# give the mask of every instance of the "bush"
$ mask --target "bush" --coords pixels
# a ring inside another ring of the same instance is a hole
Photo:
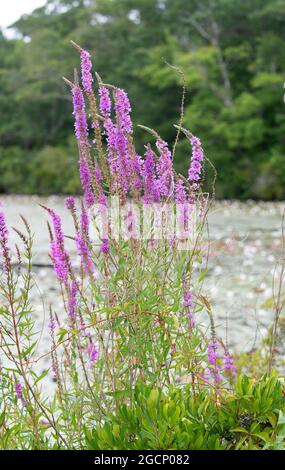
[[[223,391],[217,396],[213,389],[200,390],[195,393],[190,385],[180,388],[175,387],[164,392],[160,389],[152,389],[142,384],[137,384],[131,404],[119,406],[115,414],[106,417],[106,423],[97,426],[91,432],[86,429],[86,439],[87,447],[94,450],[117,449],[141,450],[146,449],[157,450],[161,449],[218,450],[254,450],[265,449],[278,450],[284,448],[285,423],[285,408],[284,389],[277,378],[265,376],[257,383],[245,376],[239,375],[234,391]]]
[[[12,248],[4,213],[0,209],[0,244],[2,267],[0,282],[1,353],[3,357],[0,386],[0,446],[4,449],[82,449],[86,448],[159,449],[277,449],[284,447],[283,391],[280,382],[273,374],[257,381],[238,375],[234,359],[224,342],[216,336],[214,317],[210,303],[203,293],[208,254],[204,228],[211,196],[202,191],[205,158],[201,141],[186,129],[180,128],[187,138],[192,150],[187,179],[176,173],[173,166],[173,153],[167,144],[153,129],[143,128],[155,138],[155,145],[148,143],[143,158],[137,154],[134,144],[129,100],[125,91],[103,83],[97,74],[99,93],[93,91],[90,54],[75,45],[80,50],[83,93],[76,72],[73,83],[66,81],[72,90],[77,143],[79,150],[79,171],[83,193],[80,208],[73,197],[66,198],[66,208],[73,219],[74,233],[68,236],[74,243],[74,250],[68,251],[60,217],[52,208],[43,207],[49,217],[50,257],[62,299],[50,307],[50,352],[37,357],[37,346],[42,336],[37,332],[31,300],[33,285],[32,255],[33,235],[27,221],[22,217],[23,229],[14,228],[21,244]],[[62,155],[62,149],[47,149],[38,157],[47,160],[47,174],[57,189],[56,172],[66,170],[56,162]],[[51,396],[46,396],[45,383],[49,370],[38,371],[37,365],[47,354],[50,358],[50,371],[57,388]],[[38,172],[39,186],[44,190],[44,175]],[[274,340],[270,352],[270,370],[273,364]],[[281,284],[278,305],[283,306]],[[50,168],[50,154],[56,159]],[[202,314],[209,320],[199,321]]]

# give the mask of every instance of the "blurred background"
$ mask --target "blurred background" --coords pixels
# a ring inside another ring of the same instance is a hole
[[[61,79],[63,75],[71,78],[74,66],[78,66],[78,55],[69,42],[71,38],[93,54],[95,68],[106,81],[127,89],[133,104],[133,116],[135,124],[141,123],[156,129],[164,139],[173,142],[175,135],[174,125],[179,120],[182,85],[181,75],[166,63],[183,69],[187,86],[184,125],[202,139],[207,155],[218,171],[216,194],[218,198],[281,200],[285,198],[285,106],[284,102],[285,60],[285,0],[170,0],[13,0],[5,2],[1,0],[0,65],[0,193],[42,194],[79,193],[80,187],[77,172],[77,153],[73,132],[72,108],[69,91]],[[178,171],[186,172],[190,154],[189,144],[182,137],[176,155]],[[143,145],[150,137],[135,127],[139,153],[143,151]]]

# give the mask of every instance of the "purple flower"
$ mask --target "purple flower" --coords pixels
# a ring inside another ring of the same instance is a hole
[[[190,167],[188,171],[188,176],[190,181],[197,182],[192,184],[192,189],[195,190],[199,189],[199,182],[201,178],[202,167],[202,163],[204,159],[204,154],[200,139],[192,135],[190,139],[190,140],[192,147],[192,154]]]
[[[92,190],[92,180],[90,171],[87,160],[82,154],[79,163],[80,177],[82,186],[84,193],[84,199],[87,207],[89,208],[93,206],[95,202],[95,197]]]
[[[119,125],[120,129],[128,134],[132,134],[132,122],[130,116],[131,108],[129,100],[127,94],[123,89],[117,88],[115,91],[115,107],[116,115]]]
[[[101,252],[105,255],[109,254],[110,250],[109,242],[108,239],[104,238],[102,241],[101,247],[100,248]]]
[[[88,237],[89,231],[89,217],[85,207],[83,203],[82,202],[81,213],[81,219],[80,217],[81,223],[81,232],[87,237]]]
[[[72,212],[75,212],[76,210],[75,202],[75,198],[71,196],[70,196],[65,199],[65,207]]]
[[[90,57],[90,53],[82,49],[81,52],[80,56],[81,60],[81,72],[82,82],[83,88],[86,93],[91,93],[92,91],[92,86],[93,80],[91,72],[92,67],[92,63]]]
[[[5,217],[2,211],[0,211],[0,246],[3,258],[4,258],[3,268],[6,273],[9,271],[10,265],[10,251],[8,245],[8,229],[6,223]]]
[[[144,191],[144,201],[148,204],[158,202],[160,198],[159,190],[158,189],[156,176],[155,169],[155,155],[153,151],[149,145],[144,155],[145,159],[144,158],[143,166],[141,172],[143,177]]]
[[[182,305],[185,307],[192,307],[194,306],[193,295],[191,292],[187,291],[183,293],[183,300]]]
[[[96,346],[93,342],[91,338],[90,337],[90,342],[89,342],[87,350],[88,356],[90,363],[90,368],[92,368],[97,359],[99,354],[98,350]]]
[[[173,183],[174,174],[173,173],[173,167],[172,156],[170,151],[166,142],[162,140],[157,140],[156,146],[160,152],[160,156],[157,165],[157,170],[159,178],[158,181],[158,185],[161,195],[166,197],[171,195],[171,191]]]
[[[230,353],[226,350],[225,351],[225,355],[223,361],[223,363],[224,371],[228,371],[232,378],[234,378],[237,374],[237,368],[234,362],[233,358]]]
[[[17,399],[22,401],[23,399],[23,393],[21,384],[18,381],[15,385],[15,390],[17,398]]]
[[[194,314],[193,309],[194,305],[193,294],[189,291],[185,291],[183,295],[183,299],[182,303],[183,307],[186,307],[188,311],[187,317],[190,319],[190,327],[196,326],[195,325]]]
[[[64,235],[62,230],[62,226],[60,216],[52,210],[48,209],[50,216],[51,216],[54,233],[54,238],[51,242],[50,247],[50,252],[53,263],[54,270],[56,274],[60,281],[67,285],[68,281],[70,264],[69,256],[65,249],[64,244]]]
[[[88,128],[85,110],[85,104],[83,94],[79,87],[75,86],[72,88],[73,102],[73,114],[75,118],[75,133],[76,137],[79,142],[86,142],[88,135]]]
[[[182,179],[180,178],[179,178],[175,185],[175,197],[176,201],[178,204],[182,204],[186,202],[187,197],[186,196],[186,191],[184,183]]]
[[[214,378],[215,382],[219,382],[223,380],[222,379],[219,373],[220,369],[220,367],[218,363],[219,357],[218,352],[217,354],[218,345],[216,340],[212,340],[209,342],[208,349],[208,362],[212,366],[208,368],[211,376]]]
[[[111,113],[111,102],[109,90],[105,87],[104,86],[100,86],[99,89],[99,94],[100,98],[99,107],[101,113],[104,118],[109,117]]]
[[[73,323],[76,319],[76,315],[77,297],[77,285],[75,280],[73,280],[71,284],[71,286],[69,290],[68,301],[68,313],[71,320]]]
[[[90,251],[87,240],[86,239],[86,234],[80,233],[78,232],[76,235],[76,241],[77,251],[79,255],[81,260],[81,264],[85,272],[91,274],[94,270],[94,265],[92,260],[90,256]]]

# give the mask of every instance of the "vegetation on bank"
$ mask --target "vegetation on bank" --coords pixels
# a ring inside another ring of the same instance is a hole
[[[168,141],[173,141],[175,134],[174,124],[179,114],[181,93],[184,78],[188,90],[186,97],[184,124],[202,138],[209,158],[219,171],[215,194],[219,197],[239,198],[285,199],[284,148],[285,123],[283,95],[285,53],[284,42],[285,23],[283,2],[279,0],[254,0],[247,2],[232,0],[208,0],[201,2],[193,0],[48,0],[47,5],[20,19],[15,26],[17,33],[14,39],[7,39],[0,32],[0,175],[0,192],[21,193],[73,193],[81,191],[74,158],[76,148],[72,140],[71,131],[70,97],[61,79],[63,75],[68,76],[74,64],[72,48],[66,47],[71,38],[80,43],[84,48],[94,52],[97,70],[104,70],[106,82],[128,89],[135,106],[134,124],[147,123]],[[186,175],[189,152],[186,138],[182,138],[176,150],[176,170]],[[134,125],[138,151],[142,153],[146,132]]]
[[[22,218],[23,228],[13,228],[19,238],[19,243],[12,247],[4,212],[0,209],[0,246],[2,267],[0,281],[0,340],[1,362],[0,399],[0,448],[5,449],[236,449],[275,450],[284,449],[285,421],[284,380],[274,373],[276,337],[279,318],[284,308],[284,288],[285,266],[282,258],[278,287],[274,295],[275,319],[267,350],[268,372],[259,369],[258,373],[243,375],[227,345],[216,334],[214,313],[208,300],[203,294],[203,282],[206,274],[208,253],[205,226],[211,196],[203,190],[202,183],[207,161],[201,141],[179,123],[173,149],[153,128],[143,128],[154,141],[146,143],[143,158],[136,151],[129,98],[124,90],[103,82],[101,76],[93,73],[90,53],[73,43],[80,54],[81,76],[75,71],[73,81],[64,79],[71,90],[76,139],[79,152],[79,172],[83,194],[80,208],[73,197],[66,198],[66,207],[73,219],[76,257],[67,250],[60,216],[51,208],[42,206],[49,218],[50,256],[63,301],[63,309],[54,304],[49,311],[50,350],[42,356],[50,358],[50,369],[38,374],[35,367],[43,357],[38,357],[37,348],[41,335],[36,330],[30,298],[34,283],[32,271],[32,253],[33,237],[28,221]],[[175,171],[173,162],[179,137],[184,134],[191,152],[186,178]],[[148,208],[161,215],[158,228],[154,212],[147,220],[150,224],[147,232],[141,237],[141,220],[136,224],[136,210],[143,211]],[[113,198],[119,203],[116,223],[99,225],[98,218],[105,221]],[[50,372],[56,385],[54,392],[46,394],[46,379]],[[176,231],[169,232],[170,224],[169,211],[174,209]],[[204,314],[208,318],[207,322],[200,320]],[[118,226],[123,230],[116,235]]]

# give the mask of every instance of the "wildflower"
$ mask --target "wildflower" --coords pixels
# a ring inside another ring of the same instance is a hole
[[[76,209],[75,204],[75,198],[71,196],[70,196],[65,199],[65,204],[66,208],[72,212],[75,212]]]
[[[85,50],[82,49],[80,54],[81,62],[81,72],[82,82],[83,88],[86,93],[91,93],[92,91],[92,86],[93,80],[91,72],[92,67],[92,63],[90,57],[90,53]]]
[[[68,303],[68,307],[67,305],[68,311],[68,313],[71,320],[73,323],[76,319],[76,315],[77,297],[77,285],[75,280],[73,280],[71,284],[71,286],[69,290]]]
[[[82,233],[88,236],[89,232],[89,217],[87,213],[86,209],[83,203],[82,202],[81,213],[81,219],[80,217],[81,223],[81,229]]]
[[[111,113],[111,102],[109,90],[105,87],[104,86],[100,86],[99,89],[99,94],[100,98],[99,107],[101,113],[104,118],[109,117]]]
[[[158,185],[161,196],[169,196],[171,193],[171,187],[173,183],[173,169],[172,156],[170,151],[166,142],[162,140],[157,140],[156,145],[160,152],[160,156],[157,165],[157,170],[159,178],[158,181]]]
[[[144,155],[145,158],[143,164],[142,170],[141,172],[143,177],[144,187],[144,200],[147,204],[159,201],[159,194],[156,177],[155,170],[155,155],[149,144]]]
[[[23,395],[22,386],[18,381],[15,385],[15,390],[17,398],[17,399],[22,401],[23,399]]]
[[[108,239],[104,238],[102,241],[101,247],[100,248],[101,252],[105,255],[109,254],[110,250],[109,242]]]
[[[132,157],[129,146],[129,136],[132,132],[132,122],[130,117],[131,107],[128,97],[125,91],[121,89],[116,89],[114,93],[116,120],[116,126],[112,123],[110,118],[106,118],[104,125],[107,132],[107,138],[109,153],[109,157],[111,173],[115,177],[117,188],[125,194],[129,191],[129,180],[131,180],[131,176],[136,173],[135,167],[137,164],[137,159]]]
[[[222,379],[219,372],[220,372],[220,367],[218,363],[219,357],[219,356],[217,352],[218,346],[217,341],[214,339],[209,342],[208,349],[208,361],[211,366],[209,369],[210,375],[214,378],[215,382],[219,382],[223,380]]]
[[[132,133],[132,122],[130,116],[131,108],[128,96],[126,92],[123,89],[117,88],[115,92],[115,105],[116,115],[119,125],[120,129],[128,134]]]
[[[230,351],[225,350],[225,355],[223,361],[223,365],[224,371],[228,372],[233,379],[237,374],[237,368],[234,362],[233,358],[229,352]]]
[[[3,268],[6,273],[9,271],[11,261],[10,256],[10,251],[8,245],[8,229],[6,223],[5,217],[2,211],[0,211],[0,246],[3,258],[4,258]]]
[[[183,295],[183,298],[182,305],[187,308],[188,311],[187,316],[190,320],[189,325],[191,327],[195,326],[194,314],[193,309],[194,305],[193,294],[189,291],[185,291]]]
[[[182,303],[184,307],[192,307],[194,306],[193,295],[191,292],[187,291],[183,293],[183,301]]]
[[[85,272],[91,274],[94,270],[94,265],[92,260],[91,259],[90,255],[91,255],[90,251],[86,237],[83,233],[77,232],[76,237],[75,236],[76,240],[77,251],[80,257],[82,266]]]
[[[90,171],[87,160],[84,156],[82,154],[79,163],[80,177],[84,193],[84,199],[87,207],[89,208],[93,206],[95,202],[95,197],[92,190],[92,180]]]
[[[87,350],[88,356],[90,362],[89,364],[91,369],[93,367],[98,357],[99,352],[96,346],[93,342],[91,338],[90,339]]]
[[[72,88],[73,102],[73,114],[75,118],[75,133],[76,137],[79,142],[86,141],[88,134],[88,128],[85,110],[85,104],[83,94],[79,87],[75,86]]]
[[[142,188],[143,184],[142,180],[143,162],[142,158],[139,155],[135,154],[131,157],[130,164],[131,168],[130,181],[130,188],[136,193],[138,193]]]
[[[54,238],[51,242],[50,247],[50,252],[53,263],[55,273],[61,282],[62,281],[66,285],[68,281],[70,262],[68,253],[66,251],[64,245],[64,235],[62,230],[62,226],[60,216],[52,210],[48,209],[51,216],[54,232]]]
[[[189,180],[193,181],[192,189],[195,190],[199,189],[199,183],[197,183],[201,178],[202,167],[202,163],[204,159],[204,154],[200,139],[196,137],[192,134],[190,140],[192,147],[192,154],[190,167],[188,171],[188,176]]]
[[[75,86],[72,88],[73,100],[73,114],[75,118],[75,134],[79,144],[80,154],[79,166],[81,183],[84,192],[84,196],[87,207],[91,207],[95,202],[95,198],[92,189],[92,178],[87,158],[87,154],[89,150],[88,135],[88,128],[85,109],[85,104],[83,94],[79,87]]]
[[[180,178],[179,178],[175,185],[175,197],[176,201],[178,204],[182,204],[186,202],[186,191],[184,183],[182,179]]]

